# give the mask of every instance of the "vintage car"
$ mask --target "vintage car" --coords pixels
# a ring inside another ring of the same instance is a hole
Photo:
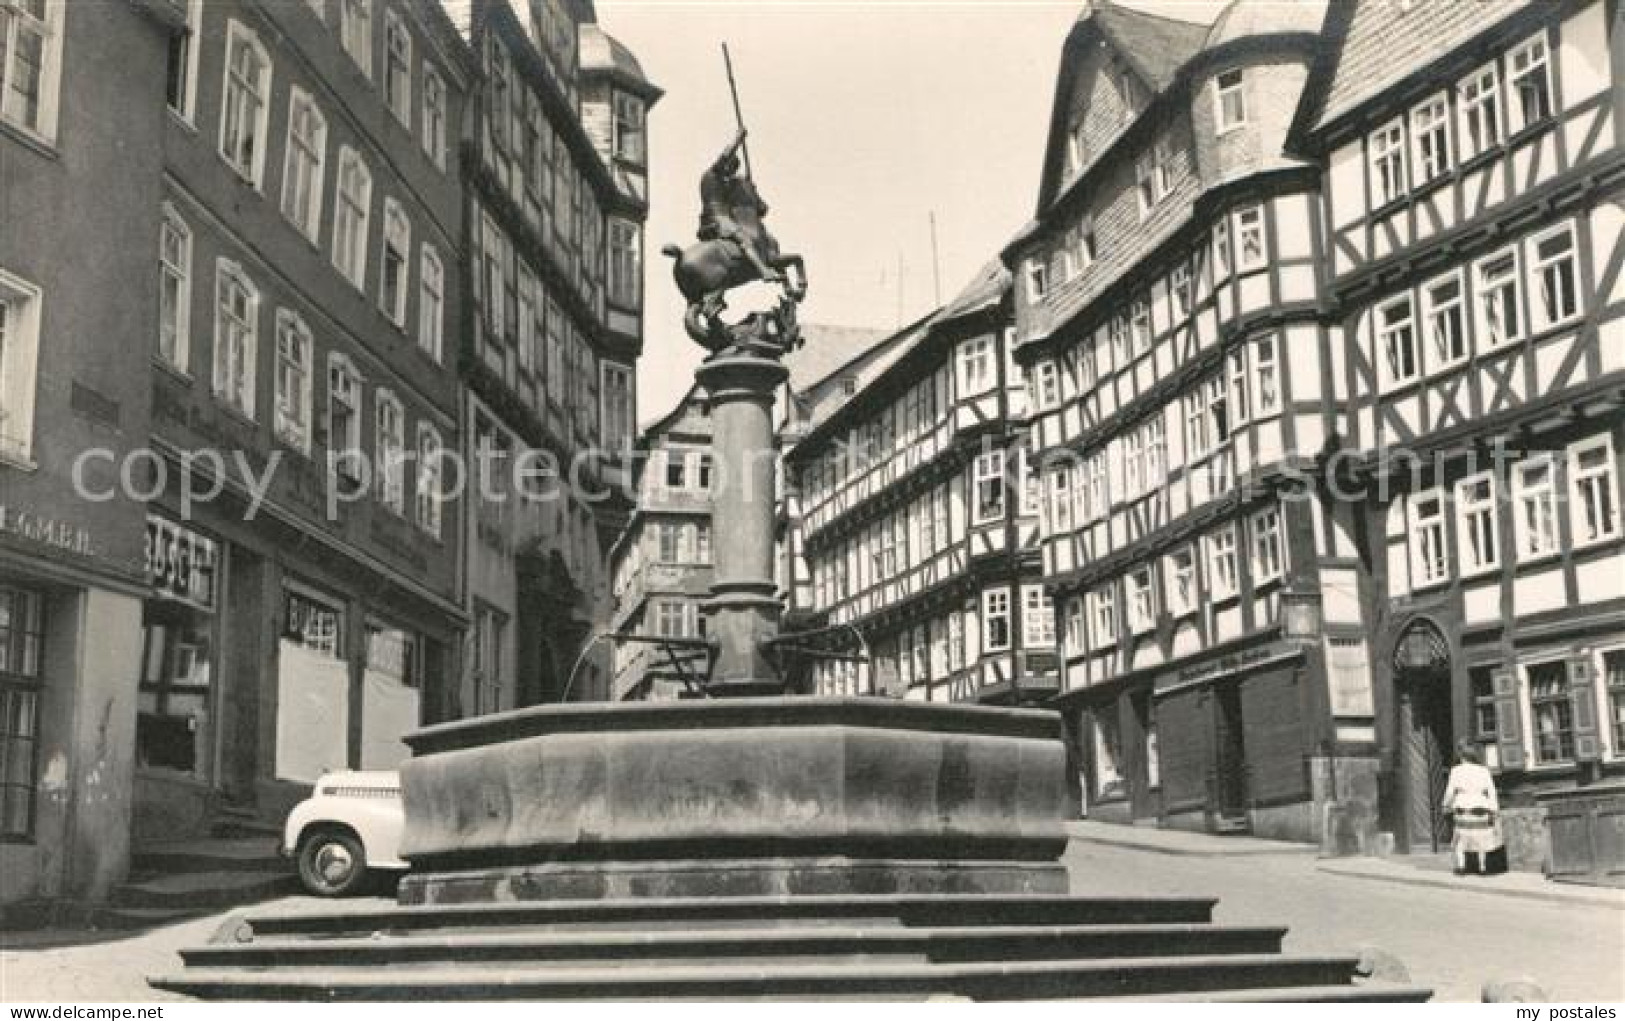
[[[328,897],[343,896],[359,890],[370,872],[405,870],[409,865],[398,856],[405,816],[399,774],[394,771],[335,771],[320,776],[311,797],[295,806],[285,822],[282,852],[296,858],[300,882],[311,894]]]

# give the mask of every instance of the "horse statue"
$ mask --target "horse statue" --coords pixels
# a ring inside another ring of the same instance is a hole
[[[771,345],[796,345],[800,335],[794,328],[794,306],[804,298],[807,289],[804,262],[800,255],[784,254],[761,220],[769,210],[748,175],[741,176],[738,154],[747,134],[743,128],[701,178],[702,210],[697,242],[686,249],[667,244],[661,251],[675,260],[673,270],[675,282],[688,303],[684,318],[685,330],[693,340],[715,353],[739,342],[742,332]],[[783,293],[776,314],[755,314],[735,328],[721,320],[727,291],[758,280],[780,284]],[[772,315],[782,320],[777,331],[769,329]]]

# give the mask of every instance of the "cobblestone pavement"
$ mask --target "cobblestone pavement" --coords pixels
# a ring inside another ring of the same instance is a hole
[[[1557,1001],[1625,1001],[1625,912],[1598,906],[1560,904],[1457,889],[1422,888],[1317,872],[1313,854],[1175,855],[1075,840],[1066,857],[1076,893],[1213,895],[1222,898],[1216,918],[1223,923],[1277,923],[1291,926],[1286,949],[1295,952],[1353,952],[1363,945],[1378,945],[1407,964],[1416,983],[1433,987],[1438,1000],[1475,1002],[1485,980],[1528,975]],[[0,998],[10,1002],[93,1002],[176,999],[146,987],[145,975],[178,968],[177,948],[207,940],[224,915],[115,938],[96,933],[52,933],[40,949],[13,949],[17,938],[0,933]],[[273,903],[278,910],[311,910],[331,905],[308,898],[289,898]]]

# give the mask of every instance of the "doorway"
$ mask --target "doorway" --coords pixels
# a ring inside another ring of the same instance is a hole
[[[1407,850],[1439,852],[1450,845],[1450,817],[1440,808],[1448,779],[1453,741],[1450,660],[1448,646],[1439,630],[1428,621],[1419,621],[1408,627],[1397,643],[1394,656],[1395,687],[1398,698],[1398,767]]]
[[[1225,833],[1248,829],[1248,798],[1241,693],[1239,684],[1225,684],[1214,688],[1216,706],[1215,719],[1216,730],[1215,753],[1215,809],[1218,829]]]

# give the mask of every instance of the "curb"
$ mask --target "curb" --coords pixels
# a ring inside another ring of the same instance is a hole
[[[1261,847],[1251,844],[1228,848],[1183,848],[1127,839],[1119,839],[1109,836],[1099,836],[1093,833],[1081,833],[1068,828],[1068,840],[1167,855],[1189,857],[1241,857],[1287,855],[1310,855],[1319,853],[1318,846],[1281,841],[1278,846]],[[1221,841],[1225,838],[1211,838]]]
[[[1459,892],[1525,899],[1555,904],[1595,906],[1625,911],[1625,897],[1605,889],[1566,884],[1551,884],[1549,889],[1526,889],[1488,884],[1472,885],[1462,882],[1451,876],[1435,876],[1423,873],[1395,872],[1363,868],[1357,865],[1350,867],[1344,864],[1358,859],[1321,859],[1315,863],[1316,870],[1332,875],[1405,885],[1428,887]]]

